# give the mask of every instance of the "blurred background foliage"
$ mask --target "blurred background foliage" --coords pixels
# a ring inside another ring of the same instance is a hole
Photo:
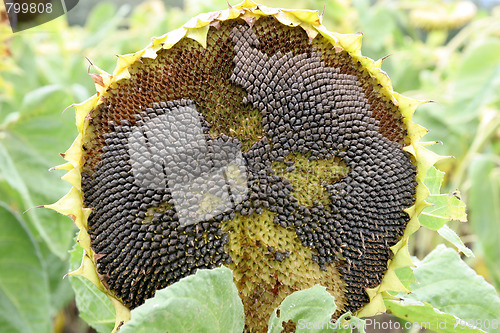
[[[59,179],[63,174],[59,172],[47,172],[51,167],[64,162],[59,155],[69,147],[76,136],[73,110],[64,111],[69,105],[83,101],[95,93],[94,83],[88,74],[89,64],[84,56],[106,71],[113,72],[116,60],[114,55],[135,52],[149,43],[151,37],[161,35],[178,27],[195,14],[226,8],[226,0],[109,1],[83,0],[68,14],[38,27],[12,35],[4,14],[0,24],[0,233],[0,311],[5,314],[0,320],[0,327],[7,332],[85,332],[90,330],[76,315],[73,292],[68,280],[61,278],[68,272],[69,258],[68,251],[72,246],[75,229],[71,220],[54,212],[33,207],[54,202],[69,190],[69,185]],[[381,66],[391,78],[396,91],[415,98],[434,101],[419,107],[414,120],[430,130],[424,140],[439,142],[431,148],[440,154],[453,157],[440,161],[438,166],[446,172],[445,191],[459,190],[468,207],[469,223],[452,222],[450,226],[476,254],[465,261],[500,291],[500,3],[493,1],[461,2],[397,1],[299,0],[292,7],[324,11],[323,22],[328,29],[341,32],[363,32],[363,54],[374,59],[389,56]],[[410,245],[413,254],[421,259],[443,241],[436,233],[421,228]],[[283,0],[262,1],[267,6],[290,7],[290,2]],[[7,272],[17,271],[15,276]]]

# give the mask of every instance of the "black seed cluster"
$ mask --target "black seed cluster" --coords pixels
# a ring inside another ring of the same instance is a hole
[[[266,136],[262,140],[257,143],[247,152],[243,153],[247,166],[247,179],[249,194],[247,199],[236,205],[236,211],[245,216],[254,213],[261,214],[263,208],[278,214],[276,220],[283,226],[287,225],[286,220],[288,215],[299,207],[297,199],[292,196],[293,186],[288,180],[275,175],[271,167],[271,146],[268,142]]]
[[[288,251],[283,251],[285,252],[279,251],[278,251],[272,247],[268,247],[268,250],[270,254],[274,257],[274,259],[280,262],[282,262],[285,258],[289,258],[290,256],[290,252]]]
[[[105,135],[106,145],[103,150],[102,159],[92,177],[84,174],[82,180],[85,206],[93,209],[88,221],[93,250],[98,255],[97,268],[103,282],[121,298],[128,307],[133,308],[143,303],[145,299],[153,296],[155,291],[171,284],[183,277],[194,273],[199,268],[213,268],[230,261],[230,257],[224,251],[224,245],[228,240],[228,235],[223,233],[219,227],[221,220],[234,218],[234,212],[223,213],[213,218],[187,225],[180,223],[171,192],[167,186],[149,188],[140,183],[132,168],[130,144],[130,137],[132,133],[150,120],[169,113],[178,108],[192,106],[192,102],[183,100],[156,105],[140,113],[135,126],[131,126],[128,121],[123,121],[119,124],[109,124],[115,130]],[[219,167],[211,161],[221,161],[228,157],[218,155],[231,153],[231,149],[221,149],[225,144],[234,143],[234,139],[227,137],[212,140],[203,134],[212,149],[202,154],[196,151],[196,147],[186,147],[185,154],[178,154],[176,160],[164,164],[165,169],[170,168],[170,172],[155,169],[156,156],[143,156],[147,158],[135,158],[142,164],[138,167],[143,176],[153,169],[155,176],[175,173],[188,179],[164,179],[179,183],[192,181],[200,173],[209,172],[211,167]],[[144,136],[150,139],[162,139],[162,135],[169,135],[167,131],[156,133],[149,131],[145,125]],[[207,159],[196,164],[192,159],[193,155]],[[154,151],[154,143],[150,141],[148,152]],[[180,167],[184,172],[178,172]],[[204,133],[208,129],[204,126]],[[204,119],[200,119],[203,125]]]
[[[396,244],[402,235],[409,218],[403,210],[414,203],[416,169],[407,153],[403,151],[401,145],[390,141],[379,133],[379,122],[372,117],[372,112],[356,78],[351,75],[343,74],[338,68],[326,67],[321,60],[321,54],[315,51],[296,55],[278,52],[270,56],[259,50],[259,41],[252,29],[244,25],[233,28],[232,38],[235,45],[235,67],[231,80],[245,89],[248,94],[245,100],[262,113],[263,130],[271,142],[264,139],[250,150],[247,158],[258,159],[258,163],[247,163],[261,169],[259,174],[268,172],[268,178],[275,180],[267,159],[282,161],[291,153],[297,152],[308,155],[310,159],[328,159],[334,156],[343,158],[351,171],[345,178],[336,183],[326,185],[330,198],[330,204],[328,208],[318,203],[311,208],[298,205],[286,179],[276,182],[268,198],[279,198],[278,206],[270,208],[279,213],[275,221],[284,227],[293,227],[304,246],[316,248],[317,254],[312,257],[324,269],[325,264],[335,262],[347,284],[348,307],[344,310],[355,312],[369,300],[364,290],[379,285],[387,267],[387,262],[391,257],[390,247]]]

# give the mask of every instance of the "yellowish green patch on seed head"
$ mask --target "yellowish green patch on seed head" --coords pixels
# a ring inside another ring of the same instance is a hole
[[[244,305],[246,326],[252,327],[252,332],[263,332],[267,330],[267,322],[272,312],[287,296],[296,291],[312,287],[317,284],[324,286],[334,297],[338,309],[342,311],[346,303],[345,294],[345,283],[333,263],[325,265],[326,270],[322,270],[319,265],[311,260],[316,249],[303,246],[295,231],[290,228],[284,228],[273,222],[276,214],[265,209],[261,215],[253,214],[247,217],[237,213],[234,219],[221,223],[221,229],[229,234],[229,241],[225,247],[233,261],[225,265],[233,270],[234,278]],[[261,310],[267,308],[267,313]]]
[[[172,205],[166,202],[162,202],[159,206],[155,207],[151,207],[147,209],[143,223],[144,224],[149,224],[153,223],[153,220],[154,214],[160,214],[172,209],[174,209]]]
[[[273,169],[278,176],[288,179],[294,187],[293,195],[298,200],[299,204],[311,208],[316,200],[328,209],[329,199],[329,194],[325,187],[339,181],[349,173],[350,169],[343,160],[337,157],[333,157],[329,159],[325,159],[309,160],[310,154],[303,154],[296,152],[288,155],[283,162],[275,161],[271,164]]]

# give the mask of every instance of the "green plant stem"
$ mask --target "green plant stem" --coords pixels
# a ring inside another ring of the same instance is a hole
[[[462,160],[459,164],[457,170],[454,174],[451,180],[452,188],[458,188],[464,181],[465,176],[469,166],[471,162],[475,155],[481,151],[486,143],[490,141],[491,137],[495,134],[498,128],[500,128],[500,113],[494,111],[490,111],[496,113],[491,117],[484,117],[476,133],[476,135],[466,154]]]
[[[468,41],[475,41],[478,36],[490,36],[495,32],[500,32],[500,22],[490,17],[472,22],[460,30],[442,49],[442,55],[440,58],[444,61],[439,61],[435,70],[435,76],[440,78],[444,77],[444,72],[449,66],[449,59],[455,54],[459,54],[459,49],[465,46]]]

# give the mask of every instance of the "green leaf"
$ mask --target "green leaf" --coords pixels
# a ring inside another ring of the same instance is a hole
[[[444,225],[444,226],[437,230],[437,231],[443,238],[447,240],[455,246],[459,251],[463,253],[468,257],[472,257],[474,256],[472,251],[466,246],[465,245],[458,235],[452,229],[446,225]]]
[[[62,190],[68,187],[66,186],[54,187],[54,181],[62,182],[48,172],[48,167],[40,167],[35,154],[20,142],[12,146],[13,140],[6,140],[5,143],[10,143],[8,150],[3,144],[4,140],[0,140],[0,183],[2,180],[8,183],[12,190],[16,191],[19,195],[9,195],[9,200],[8,204],[16,207],[19,212],[25,211],[35,206],[56,201],[58,196],[63,196]],[[40,235],[52,252],[62,258],[66,257],[66,252],[69,246],[71,237],[74,231],[74,226],[69,219],[52,211],[40,209],[33,209],[26,213],[26,218],[29,222],[30,231],[36,236]],[[23,160],[19,157],[24,151]],[[20,199],[20,202],[16,201],[16,197]],[[11,157],[13,152],[15,158]],[[12,152],[18,148],[19,146],[19,150]],[[35,204],[34,197],[37,198]]]
[[[489,269],[490,275],[496,286],[500,291],[500,248],[499,244],[500,234],[500,195],[500,169],[497,162],[498,156],[494,155],[486,156],[487,155],[476,158],[472,162],[469,169],[469,177],[471,186],[468,195],[468,199],[471,221],[471,226],[474,232],[478,237],[479,252],[483,253]]]
[[[51,298],[52,314],[56,315],[57,312],[66,307],[69,302],[73,300],[74,294],[69,279],[63,277],[68,273],[69,263],[68,259],[64,260],[57,256],[48,249],[42,241],[40,244],[40,251],[44,261],[48,277],[49,287]]]
[[[70,282],[75,293],[76,304],[80,313],[80,317],[84,320],[97,331],[101,333],[108,333],[113,330],[115,322],[115,312],[114,307],[111,302],[104,293],[103,293],[88,280],[86,278],[79,276],[70,276]],[[71,271],[77,270],[81,263],[83,255],[83,249],[76,243],[74,247],[70,252],[71,259],[70,264]]]
[[[54,85],[49,85],[40,87],[29,92],[25,95],[22,102],[21,109],[24,111],[23,114],[29,113],[34,111],[38,109],[49,98],[50,98],[57,93],[63,92],[63,88],[59,85],[52,84]]]
[[[18,172],[7,150],[0,140],[0,180],[7,182],[11,188],[19,193],[22,199],[27,206],[33,206],[33,203],[29,194],[29,192],[24,182]]]
[[[231,270],[225,267],[221,267],[213,270],[198,270],[196,274],[186,277],[164,289],[157,291],[154,297],[147,300],[144,304],[133,310],[131,320],[120,329],[120,333],[138,333],[143,332],[148,333],[161,332],[178,333],[191,332],[242,332],[244,328],[244,314],[243,305],[238,295],[238,291],[234,284]]]
[[[50,26],[55,29],[49,37],[43,32],[12,36],[12,59],[16,67],[4,74],[5,78],[15,87],[12,96],[0,101],[1,118],[0,133],[0,181],[5,181],[0,186],[5,189],[7,181],[10,189],[4,200],[16,211],[20,213],[33,207],[55,202],[67,192],[70,186],[60,179],[62,172],[49,173],[48,169],[65,161],[58,155],[67,149],[75,137],[74,114],[63,111],[68,105],[78,100],[71,98],[75,94],[72,82],[81,82],[88,77],[85,67],[77,60],[82,57],[78,47],[68,50],[64,48],[63,41],[68,32],[66,24],[54,24]],[[34,237],[38,240],[43,239],[49,249],[62,260],[66,260],[74,231],[74,226],[70,219],[50,210],[32,209],[23,216]],[[70,77],[73,67],[79,67],[82,74],[78,77]]]
[[[408,289],[410,289],[411,285],[411,284],[415,282],[415,279],[413,271],[411,267],[407,266],[406,267],[402,267],[398,268],[395,272],[398,278],[404,286]]]
[[[118,27],[130,10],[130,6],[126,4],[117,9],[113,3],[103,2],[94,7],[87,20],[85,26],[88,31],[88,35],[84,43],[85,48],[93,46],[101,41],[111,34],[115,33]]]
[[[58,179],[62,174],[48,172],[49,168],[64,161],[57,154],[65,151],[73,139],[74,135],[74,116],[69,113],[61,115],[65,103],[70,103],[69,99],[60,86],[52,85],[39,88],[26,93],[19,108],[19,113],[2,129],[2,135],[0,139],[0,180],[4,179],[12,189],[19,193],[20,201],[16,201],[16,197],[10,196],[9,204],[16,206],[19,211],[25,211],[35,206],[51,203],[56,201],[68,191],[70,185]],[[52,211],[40,209],[32,209],[25,215],[28,222],[28,226],[35,237],[41,236],[53,253],[64,259],[69,248],[74,229],[70,219]]]
[[[352,3],[357,9],[359,16],[359,31],[366,33],[366,37],[363,42],[363,54],[376,59],[387,54],[384,50],[384,47],[391,42],[394,37],[394,33],[397,23],[397,14],[391,6],[375,5],[369,1],[356,1]]]
[[[465,210],[465,203],[461,200],[459,191],[448,194],[440,194],[440,189],[443,181],[444,173],[433,167],[432,166],[427,173],[424,183],[429,190],[430,194],[426,201],[433,206],[427,207],[419,218],[420,224],[432,230],[437,230],[444,226],[448,221],[455,220],[466,222],[467,218]]]
[[[404,297],[428,303],[438,310],[455,316],[464,320],[481,320],[485,322],[500,318],[500,300],[494,287],[489,284],[463,261],[455,250],[439,245],[416,266],[414,273],[417,283],[412,285],[412,293]],[[487,332],[500,332],[500,327],[496,329],[488,329]]]
[[[428,171],[425,177],[424,182],[425,185],[428,189],[431,195],[440,194],[440,192],[444,178],[445,173],[439,170],[438,171],[435,167],[431,167]]]
[[[472,326],[468,323],[450,314],[444,313],[434,308],[429,304],[406,298],[403,298],[398,301],[390,300],[385,300],[386,307],[389,313],[408,322],[415,323],[410,326],[404,326],[410,328],[417,327],[430,331],[442,333],[453,333],[457,332],[470,333],[481,333],[485,331]]]
[[[0,325],[2,332],[45,333],[51,332],[51,312],[48,280],[38,246],[21,219],[4,203],[0,203],[0,260]]]
[[[500,40],[497,38],[487,38],[471,44],[467,49],[458,66],[454,73],[455,77],[453,89],[453,100],[473,99],[475,96],[482,95],[483,103],[487,103],[498,94],[492,81],[498,78],[498,70],[500,70]],[[484,90],[488,90],[488,94],[484,95]],[[474,113],[479,110],[470,110]],[[460,112],[462,108],[456,109]]]
[[[357,329],[359,333],[366,333],[365,329],[367,322],[354,316],[349,312],[342,314],[342,316],[335,322],[334,327],[336,333],[351,333],[353,329]]]
[[[297,328],[296,332],[333,332],[332,326],[330,328],[331,317],[336,310],[335,299],[323,286],[317,285],[311,288],[295,292],[285,298],[279,307],[275,309],[269,320],[268,329],[268,333],[279,333],[283,331],[282,323],[292,320],[297,324]]]

